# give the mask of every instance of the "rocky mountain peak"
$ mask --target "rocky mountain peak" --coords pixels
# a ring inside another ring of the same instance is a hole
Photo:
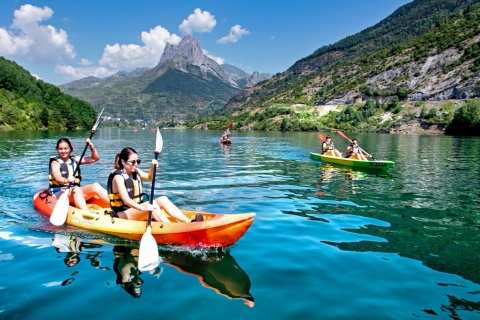
[[[201,65],[207,63],[210,59],[203,54],[202,50],[198,41],[190,35],[186,35],[180,42],[180,43],[176,45],[169,43],[165,46],[164,52],[160,60],[159,65],[163,63],[176,57],[181,57],[186,60],[192,64],[197,65]]]

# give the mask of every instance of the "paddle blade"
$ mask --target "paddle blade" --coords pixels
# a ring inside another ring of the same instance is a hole
[[[233,125],[233,123],[231,123],[228,125],[228,129],[231,129]]]
[[[337,133],[347,140],[351,142],[351,141],[342,131],[338,130],[337,129]]]
[[[163,139],[160,132],[159,128],[157,128],[156,135],[156,143],[155,154],[160,154],[163,148]]]
[[[93,131],[95,131],[100,121],[101,117],[101,116],[103,113],[104,109],[103,108],[97,118],[96,122],[93,127],[92,130]]]
[[[53,225],[60,226],[64,224],[67,218],[69,205],[68,190],[65,190],[59,198],[50,217],[50,221]]]
[[[319,138],[324,142],[326,142],[327,141],[325,137],[321,134],[319,134]]]
[[[148,271],[153,269],[157,267],[160,263],[160,259],[157,244],[151,232],[151,226],[148,226],[141,240],[139,250],[138,269],[141,271]]]

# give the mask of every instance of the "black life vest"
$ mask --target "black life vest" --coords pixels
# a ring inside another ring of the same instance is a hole
[[[349,145],[346,151],[346,157],[348,158],[355,154],[358,154],[359,152],[359,147],[354,147],[352,143],[351,145]]]
[[[331,150],[334,150],[334,146],[333,142],[329,143],[327,142],[323,142],[322,147],[322,153],[325,153]]]
[[[124,211],[130,208],[129,206],[124,203],[120,197],[119,193],[113,193],[113,180],[116,175],[121,175],[124,179],[125,186],[127,190],[129,197],[138,203],[144,202],[142,197],[147,196],[143,191],[143,186],[141,178],[137,171],[133,172],[132,175],[133,179],[126,173],[121,170],[115,169],[110,174],[108,178],[107,187],[108,196],[110,201],[110,205],[113,211],[116,212]]]
[[[71,163],[69,165],[58,156],[54,156],[50,158],[49,165],[49,188],[61,187],[68,186],[68,182],[65,184],[61,184],[56,181],[52,174],[51,169],[51,163],[56,160],[60,165],[60,170],[62,177],[66,179],[70,176],[72,176],[78,166],[78,170],[76,174],[75,178],[79,180],[78,184],[76,183],[72,185],[80,185],[81,179],[81,174],[80,165],[78,161],[74,156],[70,156]]]

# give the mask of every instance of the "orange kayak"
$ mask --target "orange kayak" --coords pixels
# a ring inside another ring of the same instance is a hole
[[[180,245],[202,247],[227,247],[238,241],[246,232],[253,222],[255,213],[230,214],[219,214],[181,210],[189,219],[194,219],[198,213],[203,215],[204,221],[186,223],[178,222],[172,217],[172,222],[160,222],[152,221],[152,234],[158,244]],[[146,221],[138,221],[110,217],[110,205],[98,199],[94,198],[87,202],[90,210],[82,210],[70,205],[68,209],[67,224],[132,240],[140,241],[146,229]],[[49,217],[53,212],[57,199],[44,191],[40,191],[33,196],[33,204],[36,209]]]

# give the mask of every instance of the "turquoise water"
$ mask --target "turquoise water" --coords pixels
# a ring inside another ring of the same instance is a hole
[[[0,319],[130,319],[134,318],[209,319],[480,319],[480,163],[480,139],[439,136],[414,136],[346,133],[351,138],[358,138],[362,147],[379,159],[396,161],[395,167],[382,174],[335,167],[309,159],[309,152],[317,152],[321,146],[317,133],[232,132],[232,146],[218,145],[219,131],[162,130],[164,145],[157,174],[156,195],[167,195],[182,209],[222,213],[256,212],[255,221],[243,238],[227,250],[191,250],[173,247],[159,247],[163,262],[157,270],[133,276],[137,243],[69,227],[54,227],[32,207],[32,194],[47,186],[48,156],[55,154],[55,142],[66,132],[0,132]],[[116,153],[126,146],[133,146],[144,160],[152,159],[156,135],[148,130],[140,132],[103,128],[92,138],[102,158],[99,162],[81,168],[85,183],[99,181],[104,187]],[[68,132],[77,154],[81,154],[88,132]],[[132,270],[132,290],[119,284],[122,270]],[[334,133],[334,143],[344,153],[347,142]]]

